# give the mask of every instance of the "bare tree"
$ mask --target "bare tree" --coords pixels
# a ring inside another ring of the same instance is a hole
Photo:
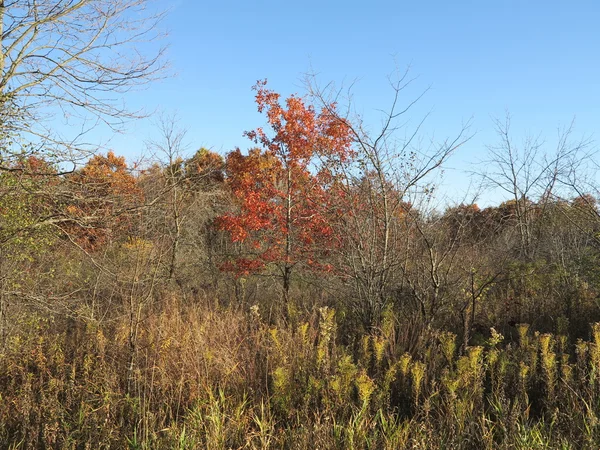
[[[401,218],[410,202],[410,195],[426,195],[430,189],[430,178],[468,138],[468,124],[464,126],[455,137],[438,143],[432,141],[423,146],[422,127],[428,115],[419,120],[411,129],[407,116],[427,91],[424,91],[404,103],[402,99],[413,81],[408,69],[389,79],[392,91],[390,107],[381,112],[381,126],[373,133],[363,117],[352,112],[351,88],[345,93],[330,86],[321,89],[313,76],[307,78],[306,84],[311,96],[351,129],[357,156],[354,160],[358,163],[350,166],[334,161],[333,168],[348,196],[355,194],[362,195],[362,200],[357,203],[359,211],[350,211],[347,219],[340,222],[346,229],[337,231],[350,238],[343,257],[350,277],[355,284],[365,324],[377,324],[383,309],[388,301],[390,283],[393,273],[403,263],[404,253],[399,251],[403,245]],[[342,115],[330,105],[347,104],[345,111]]]
[[[155,220],[163,224],[159,233],[169,240],[168,261],[168,279],[175,279],[183,244],[189,247],[197,243],[205,229],[206,222],[214,216],[217,200],[222,195],[221,182],[223,161],[217,154],[201,148],[191,158],[183,159],[189,147],[186,141],[187,129],[179,127],[177,115],[162,114],[155,123],[161,137],[146,142],[147,149],[152,155],[152,159],[158,162],[150,186],[146,186],[147,206],[159,213]],[[194,238],[183,242],[190,234],[194,234]],[[199,229],[191,231],[192,227]]]
[[[2,133],[4,147],[0,164],[5,166],[11,150],[23,151],[19,137],[27,136],[26,142],[34,144],[27,150],[55,152],[58,148],[63,159],[74,159],[82,146],[85,132],[102,122],[116,130],[126,119],[138,116],[139,112],[129,110],[124,103],[122,94],[159,77],[165,72],[164,49],[148,44],[161,36],[157,25],[163,16],[163,12],[152,12],[150,0],[0,0],[0,98],[3,102]],[[49,120],[60,114],[76,131],[74,136],[65,137],[50,128]]]
[[[125,106],[122,95],[132,88],[139,87],[163,75],[165,67],[164,50],[151,43],[160,37],[158,24],[165,13],[152,11],[151,0],[0,0],[0,170],[8,177],[1,180],[11,194],[21,199],[32,217],[14,222],[4,213],[0,219],[0,245],[4,254],[8,244],[26,236],[33,236],[51,226],[65,230],[63,225],[75,222],[61,206],[74,200],[92,202],[98,199],[80,198],[62,176],[67,172],[74,172],[78,163],[86,160],[97,147],[85,143],[84,134],[97,125],[104,124],[115,130],[128,119],[140,115]],[[69,127],[68,136],[63,135],[55,126],[60,117]],[[78,225],[89,226],[97,215],[95,211],[90,217],[77,219]],[[33,164],[27,157],[36,154],[42,164]],[[57,206],[56,210],[49,211],[49,205]],[[39,202],[45,208],[33,208]]]
[[[173,116],[161,115],[156,124],[161,134],[161,141],[148,141],[146,145],[151,152],[163,163],[164,186],[160,196],[164,198],[168,208],[172,226],[169,230],[171,237],[171,244],[169,268],[169,279],[173,278],[175,271],[178,250],[180,242],[182,225],[185,218],[183,210],[187,195],[181,188],[182,173],[182,156],[187,147],[185,140],[187,130],[177,127],[177,118]]]
[[[496,188],[508,195],[512,204],[520,243],[519,248],[520,255],[527,258],[532,258],[535,251],[533,235],[534,215],[543,215],[550,200],[560,195],[557,191],[574,172],[576,167],[580,166],[584,151],[588,148],[590,142],[586,140],[572,141],[573,123],[559,134],[556,146],[553,150],[547,152],[545,142],[539,137],[526,137],[520,145],[515,144],[510,132],[511,122],[508,113],[504,121],[496,120],[495,123],[500,142],[497,146],[488,147],[489,158],[484,162],[486,170],[478,174],[489,188]]]

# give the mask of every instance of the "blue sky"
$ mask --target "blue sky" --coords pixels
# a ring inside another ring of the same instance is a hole
[[[497,143],[492,119],[510,112],[516,141],[528,134],[543,134],[551,147],[558,129],[575,119],[576,135],[597,136],[600,113],[600,1],[513,0],[398,1],[345,2],[324,0],[299,2],[273,1],[215,1],[179,0],[167,3],[173,7],[163,26],[168,29],[169,58],[175,76],[152,85],[144,92],[133,93],[126,99],[131,106],[177,113],[182,127],[188,128],[189,151],[204,146],[224,153],[236,147],[246,148],[251,144],[241,135],[245,131],[264,124],[264,119],[256,112],[251,87],[258,79],[267,78],[271,87],[285,95],[302,91],[303,73],[316,70],[322,83],[357,81],[354,100],[358,110],[371,118],[376,108],[387,108],[392,93],[387,83],[387,76],[398,66],[403,69],[408,65],[417,79],[407,94],[407,101],[428,87],[432,87],[414,111],[414,121],[427,112],[432,112],[423,132],[439,140],[457,133],[462,123],[472,119],[473,139],[460,150],[449,164],[445,184],[447,191],[456,196],[467,188],[466,176],[460,171],[471,169],[471,162],[485,160],[485,146]],[[134,160],[144,149],[144,140],[157,137],[149,119],[130,125],[128,133],[113,138],[108,146]]]

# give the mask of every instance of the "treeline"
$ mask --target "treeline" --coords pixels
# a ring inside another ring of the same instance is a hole
[[[571,143],[568,129],[551,152],[531,140],[518,147],[511,140],[508,123],[497,124],[501,145],[490,150],[487,169],[479,178],[508,194],[509,201],[482,209],[470,201],[437,207],[434,176],[468,137],[467,128],[452,139],[423,147],[416,138],[418,129],[397,137],[406,110],[396,106],[384,116],[382,128],[374,133],[357,117],[344,116],[324,92],[313,89],[307,98],[293,96],[283,101],[261,81],[255,87],[258,110],[265,115],[267,126],[246,133],[254,148],[232,151],[224,157],[203,148],[191,156],[182,155],[182,135],[173,121],[161,122],[162,139],[151,144],[155,161],[132,167],[114,153],[92,155],[83,166],[69,171],[42,152],[26,151],[2,162],[0,181],[0,448],[474,448],[597,448],[600,389],[599,269],[600,217],[594,184],[582,180],[585,142]],[[397,105],[404,84],[394,85]]]

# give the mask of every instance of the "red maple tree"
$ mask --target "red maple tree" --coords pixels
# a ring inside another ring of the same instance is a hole
[[[244,274],[266,270],[270,267],[276,267],[282,280],[284,299],[288,299],[292,271],[299,263],[314,269],[329,270],[330,266],[320,263],[320,256],[337,243],[328,218],[330,199],[328,186],[333,182],[326,160],[346,160],[352,156],[350,129],[335,113],[335,104],[319,111],[294,94],[281,103],[279,95],[266,87],[266,81],[260,81],[254,87],[258,111],[266,115],[269,129],[259,128],[244,134],[261,148],[251,149],[246,156],[238,149],[228,154],[226,164],[226,178],[239,207],[238,211],[218,217],[218,226],[229,233],[232,241],[244,244],[244,252],[229,259],[222,268]]]

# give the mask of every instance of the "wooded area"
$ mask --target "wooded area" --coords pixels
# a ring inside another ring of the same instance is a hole
[[[307,78],[305,94],[283,98],[260,80],[252,90],[266,126],[245,132],[249,147],[222,154],[203,148],[186,155],[184,131],[172,116],[158,120],[161,138],[147,144],[153,161],[134,166],[113,152],[95,152],[57,135],[43,124],[44,108],[55,99],[107,123],[135,116],[104,96],[152,80],[165,69],[159,52],[147,58],[122,60],[113,50],[152,34],[158,15],[139,22],[134,12],[146,2],[83,0],[67,2],[43,0],[2,2],[2,146],[0,150],[0,448],[176,448],[487,449],[598,448],[600,444],[600,208],[594,149],[589,141],[575,139],[572,127],[561,131],[554,146],[537,139],[514,141],[509,118],[496,122],[498,141],[488,149],[485,170],[473,175],[485,189],[500,188],[509,200],[486,208],[465,200],[438,202],[436,177],[447,161],[471,137],[468,124],[454,136],[437,143],[422,140],[419,120],[411,129],[406,120],[420,96],[408,98],[409,73],[402,74],[390,84],[390,103],[377,130],[364,122],[343,90],[321,89],[314,78]],[[55,59],[47,58],[46,40],[60,32],[65,37]],[[132,41],[122,33],[134,31]]]
[[[144,168],[128,166],[123,156],[95,154],[79,169],[66,173],[42,155],[22,153],[5,162],[1,176],[1,242],[0,339],[2,363],[0,433],[6,448],[101,446],[159,448],[384,448],[457,446],[461,448],[541,448],[545,445],[594,446],[598,439],[596,424],[600,335],[598,254],[600,219],[593,184],[582,184],[573,169],[581,166],[588,145],[569,141],[568,130],[552,153],[535,143],[513,144],[508,123],[498,124],[501,147],[491,149],[486,180],[508,191],[513,199],[486,209],[466,203],[433,209],[430,176],[464,141],[466,132],[427,150],[393,138],[398,112],[392,109],[377,136],[373,136],[321,95],[283,99],[262,81],[255,86],[257,106],[269,126],[245,133],[252,142],[249,151],[233,150],[224,157],[202,148],[189,158],[180,154],[184,134],[169,117],[161,120],[162,140],[150,144],[157,161]]]

